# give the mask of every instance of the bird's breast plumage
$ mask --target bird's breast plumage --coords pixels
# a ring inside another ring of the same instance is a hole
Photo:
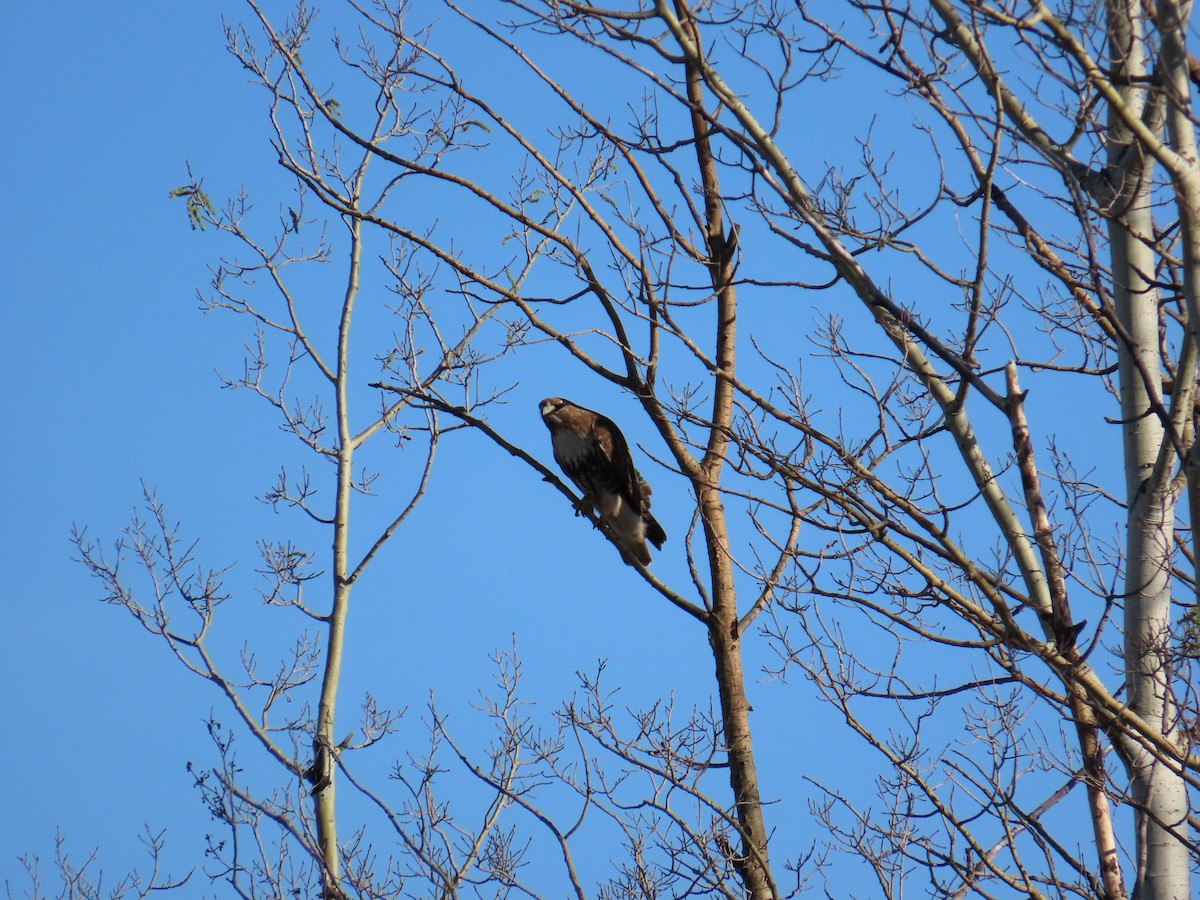
[[[604,495],[619,493],[618,479],[611,463],[596,444],[587,435],[581,435],[570,429],[559,429],[553,437],[553,449],[556,460],[565,472],[582,490],[598,501]]]
[[[562,465],[577,464],[593,452],[591,442],[586,440],[572,429],[566,428],[559,428],[553,432],[553,450],[556,460]]]

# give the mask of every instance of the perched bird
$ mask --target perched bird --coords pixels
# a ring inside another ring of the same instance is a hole
[[[651,562],[647,540],[660,550],[666,538],[664,530],[649,512],[651,489],[636,471],[627,442],[617,426],[607,417],[557,396],[541,400],[540,413],[551,434],[554,459],[583,494],[582,507],[595,509],[621,552],[623,560],[630,565],[635,561],[644,566]]]

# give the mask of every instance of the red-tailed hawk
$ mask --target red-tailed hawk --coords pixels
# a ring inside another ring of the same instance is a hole
[[[606,417],[562,398],[552,397],[540,401],[540,412],[551,434],[554,459],[583,494],[583,505],[596,510],[627,564],[639,563],[644,566],[651,562],[647,540],[660,550],[666,538],[665,532],[649,511],[651,489],[636,471],[627,442],[615,424]]]

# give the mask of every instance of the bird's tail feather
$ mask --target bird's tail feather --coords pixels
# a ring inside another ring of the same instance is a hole
[[[643,514],[643,518],[645,526],[645,538],[653,544],[655,548],[661,550],[667,536],[664,530],[654,517],[648,511]]]

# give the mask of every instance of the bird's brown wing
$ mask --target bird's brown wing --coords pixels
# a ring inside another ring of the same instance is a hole
[[[607,460],[610,478],[613,482],[613,488],[630,502],[633,509],[640,513],[645,509],[641,480],[634,465],[628,445],[622,433],[613,421],[598,413],[592,427],[592,441]]]

